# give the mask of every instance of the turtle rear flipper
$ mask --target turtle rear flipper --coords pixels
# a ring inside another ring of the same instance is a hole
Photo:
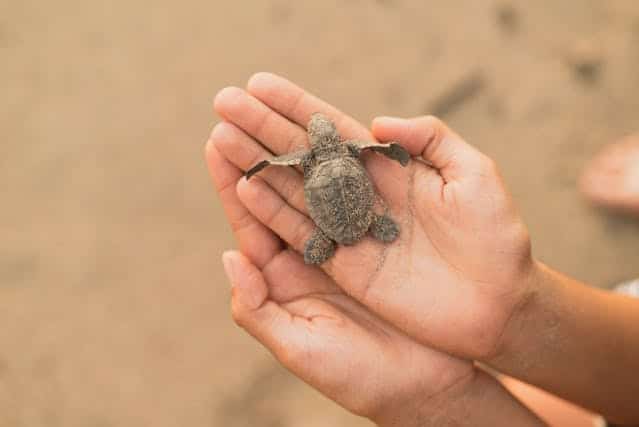
[[[369,149],[380,153],[390,158],[399,162],[402,166],[406,166],[410,159],[410,155],[405,148],[403,148],[398,142],[380,143],[370,141],[354,140],[347,140],[345,142],[354,153],[358,155],[364,150]]]
[[[304,259],[306,264],[317,265],[321,264],[331,257],[335,251],[335,243],[323,232],[317,227],[305,245],[304,252]]]
[[[281,166],[293,166],[301,164],[305,157],[309,154],[309,150],[303,150],[263,160],[259,162],[251,168],[245,173],[246,179],[248,179],[255,174],[268,166],[272,165]]]
[[[385,215],[375,215],[372,222],[369,230],[373,237],[383,242],[388,243],[392,242],[398,237],[399,233],[399,227],[395,221],[389,216],[384,214]]]

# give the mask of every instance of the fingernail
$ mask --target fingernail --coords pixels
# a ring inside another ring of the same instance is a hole
[[[233,255],[231,251],[225,251],[222,256],[222,261],[225,272],[230,282],[232,288],[236,280],[236,273],[237,275],[235,262],[233,259]]]
[[[213,129],[211,131],[209,136],[209,140],[215,140],[224,125],[224,122],[218,122],[218,123],[214,125]]]

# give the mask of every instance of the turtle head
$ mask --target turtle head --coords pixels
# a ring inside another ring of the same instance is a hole
[[[333,122],[327,117],[320,113],[313,113],[308,125],[308,129],[309,141],[312,148],[328,148],[337,143],[339,143],[340,137]]]

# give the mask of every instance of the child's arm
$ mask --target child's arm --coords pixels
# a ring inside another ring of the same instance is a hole
[[[539,263],[535,290],[509,324],[504,341],[506,345],[500,355],[488,363],[502,371],[530,383],[535,384],[565,398],[598,411],[612,421],[639,424],[639,300],[615,294],[584,285]]]

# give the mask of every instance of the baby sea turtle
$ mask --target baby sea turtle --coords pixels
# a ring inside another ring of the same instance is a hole
[[[337,243],[347,245],[355,244],[369,231],[376,238],[384,242],[393,242],[399,234],[399,227],[387,214],[379,215],[374,212],[375,192],[372,184],[359,158],[361,152],[367,148],[381,153],[405,166],[409,160],[409,153],[397,143],[382,144],[375,142],[355,140],[342,141],[333,122],[321,113],[314,113],[308,124],[308,135],[311,149],[299,151],[261,161],[246,172],[247,179],[269,165],[289,166],[301,165],[304,175],[304,191],[306,204],[310,215],[317,227],[305,245],[304,256],[306,264],[321,264],[333,255]]]

